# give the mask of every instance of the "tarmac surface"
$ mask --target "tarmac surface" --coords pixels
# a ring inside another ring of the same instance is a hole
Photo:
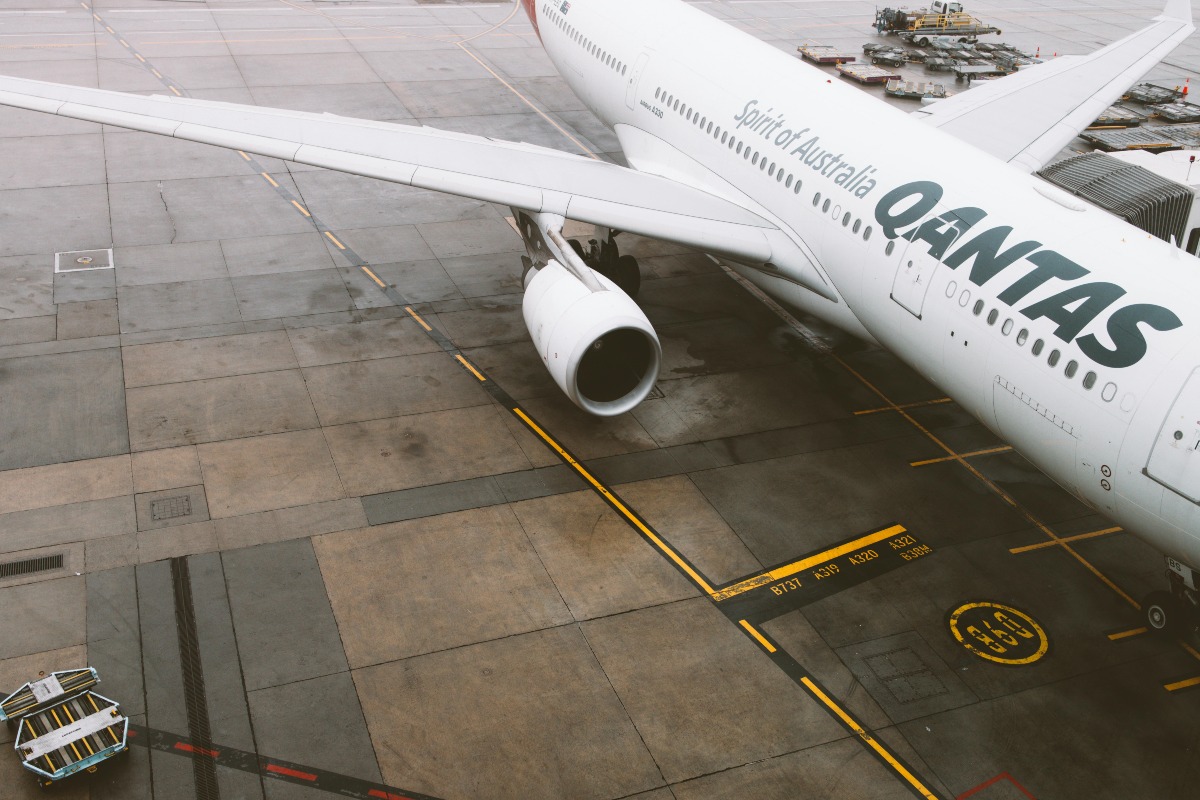
[[[61,554],[62,567],[0,578],[0,695],[48,671],[91,664],[136,726],[129,756],[55,788],[61,798],[678,798],[1193,798],[1200,783],[1198,645],[1146,636],[1136,601],[1164,584],[1162,557],[1077,502],[890,354],[772,310],[705,256],[650,240],[621,239],[644,267],[640,302],[662,337],[665,361],[655,394],[632,413],[604,421],[579,412],[554,386],[530,344],[520,314],[520,242],[500,207],[170,139],[0,108],[0,566]],[[0,73],[28,78],[334,113],[492,135],[622,161],[615,137],[568,91],[511,2],[232,0],[213,2],[0,0]],[[1157,3],[1028,2],[1015,9],[990,0],[967,9],[1005,29],[1003,40],[1046,55],[1088,51],[1146,23]],[[872,2],[732,1],[696,4],[788,52],[809,41],[855,49],[874,39]],[[0,729],[0,797],[33,798],[37,790]],[[1200,49],[1193,37],[1150,75],[1171,85],[1200,74]]]

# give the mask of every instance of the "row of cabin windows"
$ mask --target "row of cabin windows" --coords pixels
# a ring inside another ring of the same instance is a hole
[[[566,21],[555,9],[548,5],[543,5],[543,14],[549,18],[575,42],[581,46],[592,55],[620,74],[624,76],[627,72],[627,65],[583,35]]]
[[[799,196],[803,187],[803,181],[751,147],[708,119],[698,111],[660,87],[655,91],[655,100],[664,103],[667,109],[675,112],[698,127],[702,132],[712,136],[714,140],[726,146],[774,179]],[[842,227],[848,227],[854,218],[853,232],[857,235],[862,225],[861,219],[855,219],[848,211],[842,218]],[[872,233],[872,226],[867,226],[863,232],[863,239],[868,241]],[[821,200],[821,195],[818,191],[814,196],[813,205],[817,206]],[[830,200],[826,198],[823,211],[829,212]]]
[[[1080,365],[1076,360],[1070,358],[1062,370],[1066,379],[1074,379],[1078,373]],[[1104,402],[1111,402],[1116,396],[1118,387],[1112,382],[1107,382],[1100,393]],[[1098,374],[1094,371],[1087,371],[1082,378],[1082,385],[1085,390],[1092,390],[1098,382]],[[1052,348],[1047,357],[1048,367],[1056,368],[1061,361],[1062,353],[1056,348]],[[1027,328],[1021,328],[1014,339],[1017,347],[1023,347],[1029,339],[1030,333]],[[1037,338],[1029,350],[1034,357],[1040,357],[1046,346],[1044,340]],[[1006,318],[1000,329],[1003,336],[1008,337],[1015,327],[1014,319]],[[986,324],[993,326],[999,321],[1000,309],[992,308],[986,316]],[[972,314],[977,317],[982,315],[986,305],[984,300],[978,298],[972,308]],[[958,296],[959,305],[965,308],[970,302],[971,290],[966,288]],[[957,282],[951,280],[946,289],[946,297],[953,298],[958,292]]]

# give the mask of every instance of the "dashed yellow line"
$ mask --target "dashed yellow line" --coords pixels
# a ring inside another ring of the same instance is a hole
[[[135,58],[136,58],[142,63],[146,63],[146,59],[140,54],[139,53],[135,53]]]
[[[161,73],[156,69],[151,69],[153,75],[161,80],[163,77]]]
[[[311,215],[305,207],[295,200],[291,200],[291,203],[306,217],[311,218]]]
[[[524,421],[527,426],[547,444],[570,466],[574,469],[631,524],[638,530],[686,574],[708,595],[712,595],[715,591],[702,576],[693,568],[672,548],[625,506],[623,502],[552,438],[518,407],[513,407],[512,412]]]
[[[772,653],[776,652],[776,648],[752,625],[747,620],[743,619],[738,622],[768,653]]]
[[[381,288],[385,288],[387,286],[367,265],[360,268]]]
[[[1171,683],[1164,684],[1164,688],[1168,691],[1176,691],[1194,686],[1200,685],[1200,676],[1191,678]]]
[[[473,366],[465,357],[460,354],[456,354],[455,358],[481,382],[486,382],[486,377]]]
[[[245,152],[241,150],[235,151],[245,160],[248,162],[251,161],[251,157]]]
[[[330,239],[340,250],[345,250],[346,248],[334,235],[331,231],[324,231],[324,235]]]
[[[182,93],[174,86],[172,85],[168,87],[176,96],[182,96]]]
[[[937,800],[937,796],[934,794],[881,744],[852,717],[827,695],[808,677],[803,677],[801,681],[809,691],[838,716],[845,724],[853,730],[858,737],[878,754],[923,797],[929,800]]]
[[[1115,633],[1109,634],[1107,638],[1111,641],[1116,641],[1147,633],[1148,630],[1145,626]]]
[[[432,329],[410,306],[406,306],[404,310],[428,332],[432,331]]]
[[[847,543],[747,579],[724,589],[711,593],[711,599],[720,602],[758,587],[786,578],[799,572],[819,565],[883,540],[907,532],[903,526],[896,525],[867,535]]]
[[[115,35],[115,33],[114,29],[109,26],[105,26],[105,30],[109,33]]]
[[[959,458],[966,458],[1008,452],[1013,450],[1012,446],[1007,445],[990,448],[948,456],[937,458],[921,460],[910,462],[910,467],[919,467],[934,464],[955,461]]]
[[[274,187],[278,189],[279,185],[268,173],[264,171],[259,174]]]
[[[118,39],[119,43],[125,48],[129,48],[129,44],[124,40],[122,39]]]
[[[102,21],[101,17],[97,14],[93,13],[93,17],[97,22],[101,22]],[[84,7],[86,8],[86,4]]]
[[[1009,549],[1010,554],[1018,554],[1035,550],[1059,546],[1064,543],[1068,543],[1076,541],[1089,539],[1123,531],[1122,527],[1112,527],[1104,529],[1077,535],[1062,537],[1057,539]]]

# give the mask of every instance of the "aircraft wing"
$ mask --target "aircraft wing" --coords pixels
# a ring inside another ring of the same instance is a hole
[[[318,114],[164,96],[145,96],[0,76],[0,104],[179,138],[516,207],[533,212],[546,211],[576,220],[678,243],[752,263],[767,262],[771,256],[770,238],[780,235],[778,227],[733,202],[679,182],[612,164],[547,148],[434,129]]]
[[[1036,65],[920,109],[914,116],[1029,172],[1041,168],[1128,89],[1194,31],[1190,0],[1169,0],[1164,12],[1145,28],[1086,56],[1066,56]]]

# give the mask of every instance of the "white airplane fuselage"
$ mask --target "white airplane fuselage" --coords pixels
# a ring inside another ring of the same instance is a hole
[[[548,55],[580,100],[616,132],[631,166],[705,188],[775,221],[796,244],[767,269],[738,269],[776,299],[884,345],[926,377],[1068,491],[1160,550],[1190,565],[1200,565],[1200,319],[1200,260],[888,105],[678,0],[523,0]],[[827,285],[821,294],[809,289],[814,273]]]

